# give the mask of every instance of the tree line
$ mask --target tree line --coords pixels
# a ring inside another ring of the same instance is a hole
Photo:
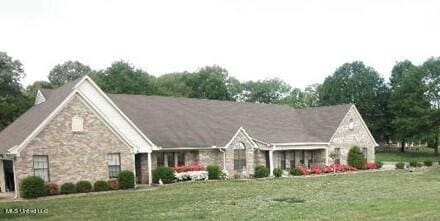
[[[94,70],[90,67],[77,61],[67,61],[52,68],[48,74],[48,81],[37,81],[24,89],[20,82],[24,75],[23,65],[19,62],[10,57],[4,52],[0,52],[0,131],[32,106],[37,90],[41,88],[54,88],[85,75],[89,75],[106,93],[155,95],[224,100],[261,103],[286,104],[296,108],[303,108],[351,103],[356,105],[377,141],[381,142],[398,141],[402,144],[401,150],[405,151],[405,144],[409,142],[426,142],[438,152],[440,133],[440,58],[431,58],[420,65],[415,65],[407,60],[397,62],[392,69],[390,78],[388,82],[373,68],[360,61],[345,63],[324,79],[322,83],[313,84],[303,89],[295,88],[278,78],[255,80],[241,82],[229,74],[227,70],[217,65],[203,67],[193,72],[181,72],[165,74],[157,77],[124,61],[116,61],[103,70]]]

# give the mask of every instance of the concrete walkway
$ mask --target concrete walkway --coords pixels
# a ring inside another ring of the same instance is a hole
[[[0,201],[5,200],[13,200],[15,196],[15,192],[1,192],[0,195]]]

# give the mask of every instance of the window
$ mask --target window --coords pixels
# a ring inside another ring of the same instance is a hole
[[[284,170],[286,169],[286,151],[284,151],[280,152],[281,155],[280,160],[280,164],[281,164],[280,168]]]
[[[167,154],[166,152],[167,159],[167,163],[168,167],[174,167],[175,165],[175,156],[174,152],[168,152]]]
[[[290,155],[291,156],[290,161],[290,168],[295,168],[296,167],[295,156],[295,151],[292,151]]]
[[[165,153],[161,152],[159,152],[157,156],[157,167],[162,167],[164,166],[165,158]]]
[[[301,152],[301,157],[300,164],[303,166],[305,163],[305,152],[303,149]]]
[[[72,132],[82,132],[83,130],[83,118],[79,116],[74,116],[72,119]]]
[[[234,170],[239,170],[239,171],[246,167],[246,151],[245,147],[243,143],[240,143],[234,147]]]
[[[183,152],[162,152],[157,154],[157,167],[161,167],[164,166],[168,167],[183,166],[185,165],[185,153]]]
[[[366,160],[368,156],[368,149],[364,147],[363,150],[363,156]]]
[[[109,177],[112,178],[117,178],[121,170],[120,161],[120,154],[118,153],[111,153],[109,154],[108,154],[107,158],[109,173]]]
[[[49,182],[49,175],[48,156],[46,155],[34,155],[33,158],[33,165],[34,175],[42,178],[44,181]]]
[[[308,161],[308,165],[309,167],[316,162],[314,162],[315,155],[315,151],[311,150],[313,151],[310,151],[310,157]]]
[[[184,166],[185,164],[185,153],[183,152],[178,152],[176,153],[177,155],[177,166]]]
[[[335,148],[335,156],[336,154],[335,159],[335,164],[340,164],[340,148]]]

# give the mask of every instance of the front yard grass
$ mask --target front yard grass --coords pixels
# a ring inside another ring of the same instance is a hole
[[[434,155],[434,150],[431,148],[420,148],[420,150],[418,151],[413,150],[402,153],[397,150],[391,151],[376,151],[375,158],[376,156],[376,160],[384,161],[399,162],[406,162],[415,161],[422,162],[426,160],[430,160],[434,162],[439,162],[440,160],[440,155]]]
[[[183,183],[167,186],[151,191],[121,192],[90,196],[68,197],[59,199],[39,200],[5,203],[0,203],[0,220],[12,219],[17,220],[28,220],[32,219],[45,220],[394,220],[440,220],[440,168],[419,169],[412,173],[407,170],[385,171],[332,176],[317,177],[285,178],[265,180]],[[49,213],[42,215],[11,215],[4,212],[4,208],[48,208]]]

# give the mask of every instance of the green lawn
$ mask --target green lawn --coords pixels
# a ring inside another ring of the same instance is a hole
[[[177,184],[150,191],[112,193],[103,195],[73,197],[45,200],[35,200],[24,202],[0,203],[0,220],[8,219],[21,220],[39,219],[44,220],[394,220],[440,220],[440,169],[421,169],[415,172],[403,171],[386,171],[356,174],[320,177],[298,178],[285,178],[268,180],[203,182]],[[3,208],[49,208],[49,215],[25,215],[21,216],[5,214]]]
[[[440,160],[440,155],[434,155],[434,150],[430,148],[422,148],[418,151],[408,151],[404,153],[402,153],[398,151],[377,151],[375,157],[376,155],[376,160],[385,161],[400,162],[404,162],[417,161],[422,162],[426,160],[431,160],[434,162],[439,162]]]

